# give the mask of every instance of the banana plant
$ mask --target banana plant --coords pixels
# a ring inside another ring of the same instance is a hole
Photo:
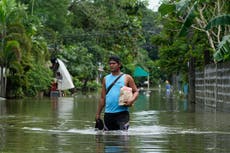
[[[177,13],[179,19],[182,24],[180,31],[177,36],[184,36],[188,35],[189,31],[189,29],[197,30],[205,33],[209,42],[210,47],[214,52],[214,54],[215,61],[220,61],[221,60],[219,55],[220,49],[221,51],[223,46],[223,42],[221,42],[221,37],[224,42],[229,42],[224,39],[229,38],[227,37],[223,39],[226,34],[230,32],[229,28],[225,28],[224,25],[229,25],[230,20],[228,15],[217,16],[220,14],[225,14],[225,12],[228,12],[228,0],[218,0],[214,2],[209,0],[181,0],[179,1],[174,1],[169,3],[169,2],[162,4],[159,9],[159,12],[164,15],[171,13]],[[218,17],[212,20],[212,15]],[[213,29],[214,26],[218,28]],[[215,58],[216,57],[218,57],[218,60]],[[223,54],[223,50],[221,53]]]
[[[228,36],[224,36],[222,40],[218,46],[217,50],[214,55],[214,60],[217,62],[227,59],[229,59],[230,57],[230,35],[226,35]]]
[[[217,62],[227,59],[229,59],[230,57],[230,35],[225,35],[227,36],[223,36],[222,40],[218,45],[215,53],[214,54],[214,60]],[[226,15],[222,15],[215,17],[209,21],[209,22],[205,28],[205,30],[209,30],[218,26],[225,26],[230,25],[230,14],[224,14]]]

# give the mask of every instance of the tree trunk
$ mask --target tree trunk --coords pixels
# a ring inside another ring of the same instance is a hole
[[[204,53],[204,64],[207,65],[211,63],[212,62],[212,58],[210,54],[210,51],[209,50],[205,50]]]
[[[189,61],[189,102],[191,103],[195,103],[195,58],[193,57],[191,57]]]
[[[87,91],[87,83],[89,79],[87,77],[84,81],[82,89],[83,91]]]
[[[4,75],[4,68],[2,67],[0,67],[0,97],[5,97],[6,89],[6,85],[4,77],[5,73]]]

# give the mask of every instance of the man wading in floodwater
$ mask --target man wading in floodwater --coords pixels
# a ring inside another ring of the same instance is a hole
[[[139,93],[133,78],[129,75],[127,74],[123,74],[120,69],[122,68],[122,65],[118,56],[111,56],[109,59],[109,64],[111,73],[107,75],[103,78],[102,85],[101,97],[99,103],[98,102],[98,107],[96,115],[96,121],[100,120],[100,115],[102,111],[102,110],[105,106],[104,121],[104,130],[128,130],[129,126],[129,111],[128,107],[132,106],[137,98]],[[120,91],[121,87],[123,87],[126,86],[132,88],[133,96],[128,100],[123,103],[126,103],[122,106],[119,105],[119,101]],[[108,92],[109,87],[112,83],[113,85]],[[118,79],[117,78],[119,79],[113,84],[114,80]]]

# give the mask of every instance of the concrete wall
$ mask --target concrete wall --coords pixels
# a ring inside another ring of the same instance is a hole
[[[219,64],[211,64],[206,66],[204,70],[196,70],[196,77],[195,82],[196,92],[195,90],[196,98],[196,103],[198,103],[203,104],[207,106],[214,107],[218,110],[225,111],[229,111],[230,113],[230,63],[223,63]]]

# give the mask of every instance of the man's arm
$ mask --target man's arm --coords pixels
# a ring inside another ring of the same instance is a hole
[[[103,79],[102,86],[102,88],[100,100],[98,104],[98,106],[95,119],[96,119],[96,120],[100,118],[100,115],[105,105],[105,98],[106,94],[105,83],[105,79]]]
[[[126,103],[125,101],[127,107],[128,106],[132,106],[137,98],[138,98],[139,92],[133,78],[129,75],[126,76],[126,80],[125,83],[126,81],[126,86],[130,87],[131,88],[132,88],[133,95],[131,99],[129,99]]]

